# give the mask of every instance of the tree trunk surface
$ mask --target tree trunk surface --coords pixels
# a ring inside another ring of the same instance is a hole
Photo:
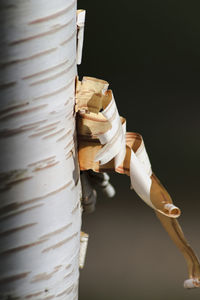
[[[0,52],[0,190],[0,300],[17,299],[66,299],[74,300],[78,298],[79,256],[81,216],[79,168],[77,158],[74,105],[75,100],[76,52],[76,0],[58,0],[54,1],[44,0],[2,0],[0,4],[0,21],[1,25],[0,34],[1,45]]]

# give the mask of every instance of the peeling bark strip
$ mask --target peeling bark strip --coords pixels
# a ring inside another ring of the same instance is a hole
[[[76,0],[45,1],[37,0],[10,0],[1,2],[0,16],[2,25],[0,30],[1,50],[0,77],[0,185],[0,299],[39,300],[59,299],[66,300],[78,299],[78,292],[74,287],[78,286],[79,239],[81,222],[81,210],[79,204],[74,215],[72,211],[80,200],[80,190],[79,172],[76,149],[76,135],[74,107],[75,103],[75,79],[77,74],[76,61]],[[70,269],[64,268],[70,265]]]
[[[176,219],[180,214],[180,209],[174,206],[170,196],[152,171],[151,166],[144,144],[142,137],[136,133],[126,133],[126,123],[125,119],[119,116],[114,98],[111,90],[107,90],[108,86],[107,82],[93,78],[88,77],[84,77],[82,82],[77,82],[77,90],[76,99],[77,97],[76,109],[78,112],[78,122],[77,120],[78,134],[79,162],[81,170],[92,170],[97,172],[110,171],[115,171],[119,173],[129,175],[132,187],[144,202],[154,209],[158,217],[172,239],[183,254],[187,262],[189,274],[189,279],[185,281],[184,286],[188,288],[196,287],[200,286],[200,264],[197,257],[192,249],[188,244]]]
[[[82,10],[77,10],[77,56],[76,61],[77,59],[77,64],[79,65],[81,64],[82,56],[83,43],[84,37],[84,31],[85,19],[86,11],[81,9]]]

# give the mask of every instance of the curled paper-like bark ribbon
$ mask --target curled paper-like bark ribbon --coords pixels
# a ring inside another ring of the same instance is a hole
[[[77,81],[76,102],[77,119],[79,164],[81,170],[92,170],[96,172],[104,172],[113,171],[130,176],[131,186],[146,204],[155,210],[158,217],[165,228],[175,243],[182,252],[188,264],[189,270],[189,280],[185,280],[185,287],[190,288],[200,285],[200,268],[198,260],[193,251],[186,241],[176,218],[180,216],[180,209],[174,205],[170,196],[152,171],[151,166],[144,144],[142,137],[138,133],[126,132],[126,120],[119,116],[116,104],[111,90],[108,90],[108,82],[90,77],[84,77],[82,82]]]
[[[85,19],[86,11],[82,9],[78,10],[77,11],[77,56],[76,61],[77,59],[77,64],[79,65],[81,64],[82,56],[83,45],[84,35],[84,31]]]

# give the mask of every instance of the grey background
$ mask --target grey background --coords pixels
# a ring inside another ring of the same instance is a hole
[[[179,220],[186,236],[195,250],[200,256],[200,220],[199,216],[200,208],[199,184],[200,155],[200,128],[199,105],[200,93],[199,85],[200,79],[200,22],[199,13],[200,5],[199,1],[174,1],[147,0],[133,1],[129,0],[119,1],[99,1],[79,0],[78,7],[87,9],[87,14],[83,57],[83,61],[79,69],[79,76],[87,75],[108,80],[113,91],[121,115],[127,118],[128,130],[142,133],[154,172],[169,191],[174,201],[182,210],[182,215]],[[184,260],[159,223],[151,209],[145,205],[130,188],[129,177],[113,174],[111,179],[116,188],[117,195],[112,199],[106,199],[99,193],[96,213],[83,217],[83,229],[90,234],[89,246],[87,254],[86,265],[80,276],[80,300],[113,300],[130,299],[195,300],[200,299],[200,290],[185,291],[182,286],[183,282],[187,277],[187,269]]]

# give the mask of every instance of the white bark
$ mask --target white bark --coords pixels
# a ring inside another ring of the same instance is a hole
[[[1,42],[0,55],[0,171],[0,300],[11,299],[77,299],[80,234],[81,213],[80,206],[80,188],[79,171],[76,152],[74,108],[74,91],[76,71],[76,0],[58,0],[54,1],[44,0],[1,0],[0,7],[0,38]]]

